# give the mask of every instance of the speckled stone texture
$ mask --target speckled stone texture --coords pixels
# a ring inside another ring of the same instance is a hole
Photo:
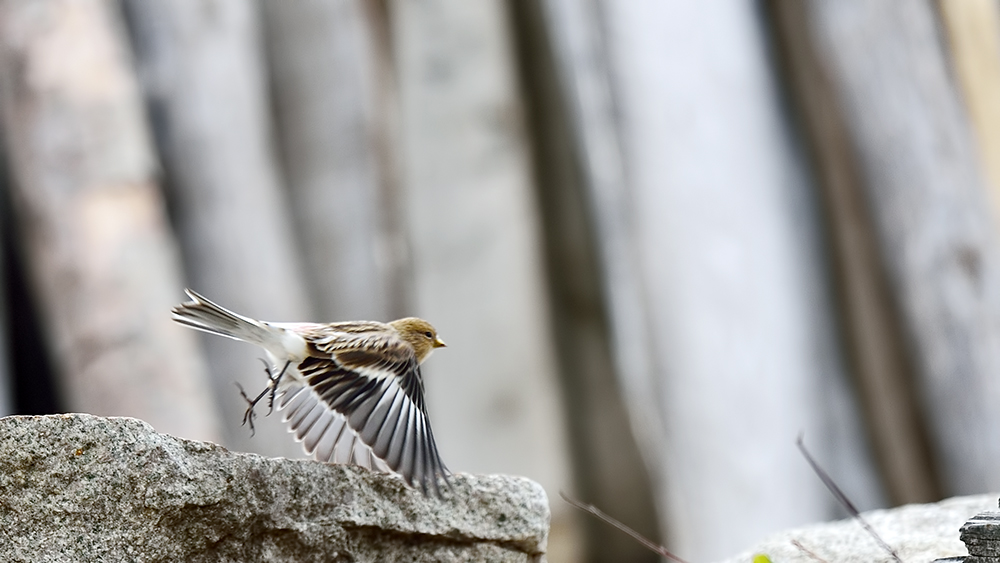
[[[427,498],[394,477],[357,468],[231,452],[215,444],[185,440],[157,433],[147,424],[136,419],[72,415],[0,418],[0,557],[4,562],[179,561],[359,562],[378,561],[436,562],[524,562],[543,561],[550,513],[544,490],[534,482],[520,477],[454,475],[454,490],[443,500]]]
[[[970,555],[965,559],[964,563],[995,563],[1000,561],[1000,512],[992,510],[978,514],[965,523],[960,530],[960,538],[966,545]]]
[[[908,563],[926,563],[939,558],[962,556],[968,553],[959,536],[959,531],[965,522],[975,515],[987,510],[994,510],[997,505],[997,494],[949,498],[938,503],[904,506],[892,509],[871,511],[863,514],[865,519],[887,543],[895,549],[902,560]],[[855,519],[812,525],[779,533],[763,541],[753,548],[736,557],[729,559],[724,563],[750,563],[754,553],[765,553],[776,563],[816,563],[820,560],[830,563],[891,563],[892,559],[862,527]]]

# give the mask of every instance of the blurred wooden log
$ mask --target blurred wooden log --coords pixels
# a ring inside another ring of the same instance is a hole
[[[181,274],[161,195],[154,179],[155,165],[139,95],[117,13],[110,2],[99,0],[55,0],[26,3],[14,1],[0,3],[0,103],[3,113],[3,129],[10,160],[16,216],[34,290],[43,313],[47,336],[60,371],[64,405],[75,411],[140,417],[164,432],[195,439],[218,439],[217,421],[204,366],[192,335],[171,324],[168,313],[181,288]]]
[[[15,372],[12,367],[12,360],[8,346],[11,341],[9,328],[13,321],[10,312],[9,300],[10,292],[8,287],[10,278],[7,261],[12,259],[11,253],[6,250],[12,247],[7,239],[9,231],[7,223],[10,219],[10,214],[5,203],[0,203],[0,417],[16,413],[15,394]],[[0,182],[0,199],[7,200],[7,192],[9,188],[5,177]],[[6,175],[6,166],[0,165],[0,174]],[[0,151],[8,153],[0,140]],[[0,127],[2,127],[2,109],[0,109]]]
[[[858,167],[841,110],[813,50],[804,19],[804,6],[802,2],[774,0],[767,4],[777,32],[781,55],[812,151],[834,256],[843,322],[843,337],[851,353],[852,366],[885,486],[893,504],[930,502],[941,498],[927,442],[926,425],[921,415],[916,391],[916,376],[908,359],[905,334],[879,252],[878,242]]]
[[[544,0],[541,4],[556,63],[556,78],[569,113],[570,143],[584,187],[603,281],[602,287],[611,328],[612,356],[626,396],[633,429],[658,492],[663,471],[660,452],[666,439],[662,417],[655,398],[647,317],[643,300],[640,266],[637,254],[637,241],[626,183],[620,136],[617,129],[617,111],[613,97],[611,70],[608,64],[601,10],[595,2],[578,2],[574,0]]]
[[[536,191],[540,204],[556,341],[573,453],[578,495],[652,539],[659,536],[654,493],[650,477],[632,433],[628,412],[616,374],[611,345],[611,330],[602,288],[603,279],[593,224],[566,103],[542,5],[538,0],[519,0],[511,4],[527,105],[536,173]],[[596,518],[584,519],[587,560],[597,562],[610,561],[621,562],[660,561],[657,555],[627,536]]]
[[[803,21],[820,69],[843,118],[846,136],[874,221],[881,254],[905,328],[907,342],[920,382],[923,413],[927,418],[946,496],[1000,489],[1000,440],[1000,411],[995,407],[1000,401],[1000,258],[971,131],[943,52],[932,6],[925,2],[848,0],[806,1]]]
[[[545,289],[540,231],[514,63],[514,49],[502,1],[433,0],[419,3],[404,0],[389,3],[401,104],[403,208],[410,228],[415,278],[416,313],[432,321],[450,346],[425,363],[429,407],[442,454],[454,471],[514,472],[541,482],[553,499],[560,489],[572,489],[565,424]],[[579,539],[572,507],[554,501],[549,553],[553,560],[575,560]]]
[[[217,302],[251,317],[279,321],[307,321],[313,317],[301,272],[300,257],[273,153],[266,77],[256,4],[239,0],[174,2],[167,0],[128,0],[124,2],[166,176],[168,192],[192,286]],[[248,345],[206,335],[204,340],[226,426],[225,444],[234,449],[288,457],[303,457],[301,447],[290,438],[279,416],[258,417],[256,437],[240,425],[246,405],[232,382],[239,381],[248,392],[261,389],[267,381],[259,359],[264,353]]]
[[[977,145],[986,176],[990,181],[990,193],[994,217],[1000,218],[1000,5],[994,0],[963,0],[958,2],[945,0],[939,0],[937,6],[947,35],[952,66],[962,88],[964,102],[978,141]]]
[[[835,333],[812,192],[784,120],[760,22],[748,3],[580,2],[544,1],[571,110],[577,145],[598,236],[621,375],[637,429],[647,429],[639,444],[650,461],[668,547],[693,561],[719,557],[779,528],[828,516],[831,506],[829,499],[789,444],[804,429],[842,480],[868,502],[878,502],[879,490],[848,386]],[[720,536],[712,527],[721,512],[741,523]]]
[[[12,239],[17,238],[12,213],[8,210],[9,223],[5,232],[5,298],[10,328],[10,367],[13,383],[13,401],[16,406],[16,413],[22,415],[40,415],[64,412],[68,410],[60,401],[57,369],[51,356],[52,351],[44,334],[42,315],[32,291],[27,268],[24,245],[18,244]],[[8,204],[11,195],[5,194]]]
[[[389,90],[381,79],[388,44],[380,48],[363,0],[306,0],[302,1],[266,0],[260,2],[266,34],[277,120],[276,125],[297,232],[306,258],[310,287],[322,319],[391,319],[404,315],[405,292],[402,285],[406,261],[406,245],[398,216],[391,153],[384,152],[383,138],[391,126],[387,117],[393,114],[380,91]]]

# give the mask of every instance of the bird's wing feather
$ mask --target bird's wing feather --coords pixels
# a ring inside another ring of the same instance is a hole
[[[396,334],[379,323],[341,323],[338,327],[348,325],[345,331],[319,331],[305,336],[313,348],[311,355],[297,366],[304,384],[300,389],[286,388],[278,404],[298,440],[303,441],[306,450],[322,461],[351,462],[370,467],[386,467],[402,476],[407,482],[438,493],[438,477],[447,478],[448,471],[440,459],[426,412],[419,364],[412,348]]]

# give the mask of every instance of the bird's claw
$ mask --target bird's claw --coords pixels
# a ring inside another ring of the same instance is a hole
[[[236,382],[238,388],[243,399],[247,402],[248,406],[243,416],[242,425],[246,425],[249,424],[251,431],[251,437],[255,435],[254,419],[256,415],[254,411],[255,406],[263,397],[267,393],[268,389],[266,389],[259,394],[255,399],[251,400],[248,396],[240,383]]]
[[[274,404],[278,387],[281,380],[291,362],[287,360],[281,371],[275,376],[272,372],[271,366],[265,360],[261,359],[265,366],[265,371],[268,377],[268,385],[254,399],[250,399],[240,383],[236,382],[238,388],[243,399],[247,402],[248,406],[243,416],[242,425],[249,425],[251,430],[251,438],[255,433],[254,420],[256,415],[255,410],[256,405],[267,395],[269,410],[266,416],[272,414],[274,410]]]
[[[290,360],[287,361],[280,372],[275,376],[272,372],[271,365],[263,359],[260,359],[264,364],[268,379],[268,386],[265,392],[269,391],[268,404],[269,408],[268,415],[272,414],[274,410],[274,404],[279,384],[287,369],[291,362]]]

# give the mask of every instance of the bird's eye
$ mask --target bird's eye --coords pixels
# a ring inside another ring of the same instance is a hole
[[[428,331],[423,334],[428,338],[433,338],[433,334],[429,331]]]

